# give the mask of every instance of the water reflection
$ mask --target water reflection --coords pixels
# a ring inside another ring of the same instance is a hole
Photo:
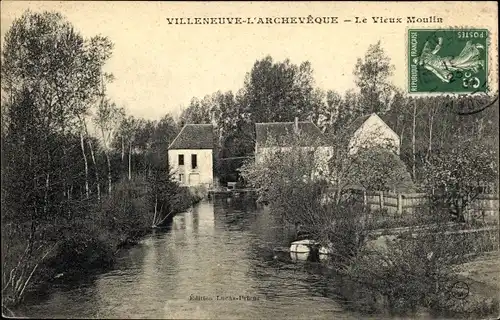
[[[272,250],[275,246],[289,244],[289,237],[280,224],[275,221],[267,208],[261,208],[243,200],[235,199],[230,202],[220,199],[209,202],[203,202],[191,210],[175,217],[169,230],[156,231],[138,245],[121,253],[114,270],[98,276],[95,281],[88,281],[85,286],[70,287],[67,291],[56,288],[45,301],[39,301],[27,307],[26,314],[33,316],[50,317],[148,318],[247,319],[274,318],[278,319],[299,318],[308,319],[357,318],[344,310],[321,288],[324,281],[319,265],[277,260]]]

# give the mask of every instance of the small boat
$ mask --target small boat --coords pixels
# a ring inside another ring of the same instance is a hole
[[[317,256],[318,248],[318,243],[314,240],[305,239],[303,240],[295,241],[291,243],[290,248],[290,256],[293,261],[307,261],[311,259],[316,260],[315,257]]]
[[[293,260],[298,260],[305,261],[309,259],[307,258],[312,258],[314,260],[318,259],[322,261],[327,260],[332,253],[332,251],[330,247],[321,246],[317,241],[308,239],[303,240],[295,241],[291,243],[290,250],[290,255]]]
[[[290,257],[292,261],[308,261],[309,257],[309,252],[302,253],[294,252],[290,252]]]
[[[295,241],[291,243],[290,250],[290,252],[299,253],[309,253],[313,247],[317,246],[318,244],[315,240],[311,240],[305,239],[303,240]]]

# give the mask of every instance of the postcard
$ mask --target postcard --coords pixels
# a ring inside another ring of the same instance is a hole
[[[483,1],[467,2],[435,1],[298,2],[43,1],[1,1],[2,315],[9,318],[184,319],[494,319],[500,316],[500,295],[498,37],[498,3]]]

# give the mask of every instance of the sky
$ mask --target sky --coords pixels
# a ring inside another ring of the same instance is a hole
[[[55,10],[63,14],[85,38],[100,34],[108,37],[115,44],[113,56],[105,66],[105,71],[113,73],[116,78],[108,87],[108,94],[118,105],[122,106],[132,115],[152,120],[161,118],[167,113],[178,115],[182,107],[186,107],[193,96],[200,98],[219,90],[235,92],[243,86],[244,77],[256,61],[270,54],[276,62],[289,58],[295,65],[307,60],[312,64],[316,86],[325,90],[331,89],[342,92],[355,87],[352,71],[358,57],[363,57],[370,44],[374,44],[379,40],[395,66],[395,71],[391,80],[397,86],[406,90],[407,86],[406,47],[406,33],[408,28],[442,28],[463,25],[470,27],[483,27],[490,30],[492,41],[490,52],[490,65],[496,76],[498,68],[498,8],[495,2],[412,2],[406,3],[374,2],[302,2],[298,3],[286,2],[273,3],[265,2],[192,2],[114,2],[1,1],[1,40],[16,17],[20,17],[27,8],[33,11]],[[235,25],[206,24],[190,25],[169,24],[169,18],[224,17],[241,17],[244,21],[250,16],[256,23]],[[258,18],[275,17],[309,17],[338,17],[338,23],[257,24]],[[443,23],[406,23],[406,16],[428,17],[434,16],[443,18]],[[373,23],[372,17],[403,17],[403,23]],[[354,23],[355,17],[367,18],[368,23]],[[347,18],[353,22],[344,22]]]

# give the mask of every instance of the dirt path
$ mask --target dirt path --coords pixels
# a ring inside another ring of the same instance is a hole
[[[477,294],[488,297],[500,299],[500,252],[498,251],[487,253],[482,255],[473,261],[460,265],[455,268],[459,275],[464,277],[465,282],[470,286],[471,294]]]

